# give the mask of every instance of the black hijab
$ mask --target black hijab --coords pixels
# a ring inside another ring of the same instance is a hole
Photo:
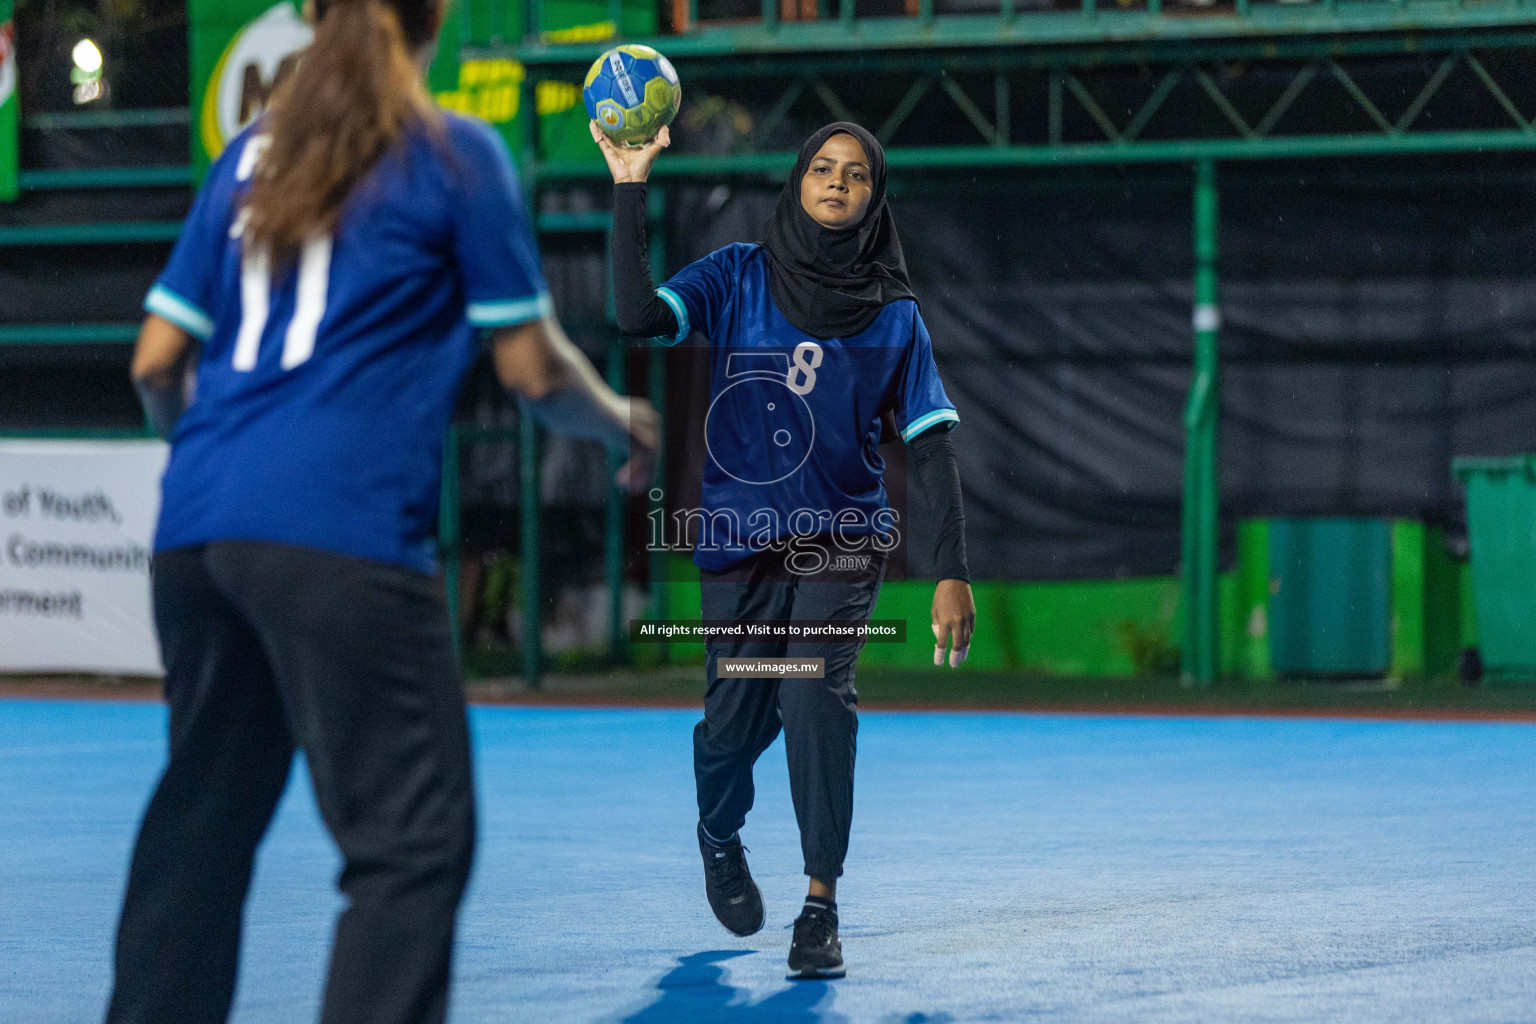
[[[804,144],[774,214],[767,223],[764,244],[769,256],[771,296],[781,312],[799,330],[821,340],[855,335],[869,326],[887,303],[914,297],[894,221],[886,203],[886,167],[882,146],[869,132],[854,123],[836,122],[817,131]],[[829,138],[843,132],[860,143],[870,166],[873,190],[864,218],[856,225],[838,229],[822,227],[802,208],[800,196],[801,182],[813,158]]]

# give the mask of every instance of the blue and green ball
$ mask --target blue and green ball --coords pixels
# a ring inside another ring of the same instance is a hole
[[[588,114],[611,139],[622,144],[637,145],[649,142],[677,113],[682,98],[678,75],[667,58],[651,47],[627,43],[609,50],[594,62],[585,79],[583,94]]]

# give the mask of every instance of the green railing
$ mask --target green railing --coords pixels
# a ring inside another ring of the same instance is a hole
[[[106,344],[130,344],[136,339],[139,324],[129,323],[60,324],[0,324],[0,346],[13,345],[42,346],[57,345]]]
[[[0,440],[153,440],[156,436],[149,428],[93,427],[61,427],[19,428],[0,428]]]
[[[165,221],[72,223],[68,224],[21,224],[0,226],[0,247],[160,243],[174,241],[179,234],[182,222],[178,220]]]
[[[21,170],[19,180],[22,191],[58,191],[95,189],[177,187],[191,187],[194,177],[192,168],[186,165],[164,166],[47,169]]]
[[[87,110],[27,114],[21,123],[25,129],[43,131],[87,130],[155,127],[191,125],[190,107],[174,107],[169,108],[115,109]]]
[[[779,0],[763,0],[759,19],[748,22],[700,22],[699,0],[688,0],[670,5],[672,23],[683,28],[662,38],[665,51],[676,60],[744,54],[839,52],[866,49],[965,49],[1003,46],[1098,43],[1113,44],[1250,37],[1356,34],[1529,25],[1536,21],[1536,7],[1523,0],[1320,0],[1298,4],[1243,0],[1202,8],[1149,0],[1129,9],[1095,0],[1074,0],[1052,10],[1020,10],[1014,0],[1001,0],[994,13],[938,14],[932,0],[919,0],[908,16],[859,16],[853,0],[819,3],[819,18],[784,21]],[[542,0],[527,7],[498,0],[468,0],[460,5],[460,40],[470,50],[519,46],[524,61],[538,64],[547,50],[556,61],[573,51],[594,56],[604,48],[601,40],[579,41],[579,32],[548,31],[550,25],[570,22],[574,5],[567,0]],[[620,4],[609,2],[608,20],[620,25]]]
[[[0,225],[0,248],[135,244],[165,244],[175,240],[181,230],[181,220]],[[22,192],[46,192],[103,189],[190,188],[194,178],[189,165],[159,166],[45,169],[21,170],[19,178]],[[130,344],[137,338],[138,322],[104,323],[0,324],[0,345],[44,346],[57,345]],[[187,123],[186,110],[149,110],[145,111],[101,111],[31,115],[24,120],[27,127],[34,130],[99,129]]]

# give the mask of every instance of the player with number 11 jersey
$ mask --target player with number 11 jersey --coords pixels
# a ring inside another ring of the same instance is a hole
[[[321,816],[345,860],[338,882],[346,903],[337,925],[321,1017],[323,1024],[441,1024],[447,1012],[454,927],[474,848],[474,787],[464,690],[433,544],[446,429],[466,372],[485,350],[499,378],[544,425],[630,456],[619,482],[643,486],[658,425],[649,404],[616,396],[553,319],[528,216],[505,146],[489,126],[439,110],[422,81],[446,6],[436,0],[314,0],[315,39],[266,112],[217,159],[147,304],[131,370],[150,422],[172,441],[152,567],[153,608],[166,672],[170,752],[136,840],[119,926],[108,1023],[225,1021],[232,1004],[252,861],[301,749]]]
[[[177,426],[156,543],[157,551],[228,538],[279,542],[433,570],[433,535],[444,435],[463,378],[479,353],[481,331],[539,319],[551,311],[534,241],[505,145],[486,124],[445,112],[440,138],[417,131],[382,158],[381,165],[358,189],[333,233],[308,240],[290,257],[294,267],[273,268],[269,250],[243,246],[242,198],[270,141],[260,123],[236,139],[212,168],[167,266],[145,302],[147,309],[181,326],[202,342],[195,400]]]

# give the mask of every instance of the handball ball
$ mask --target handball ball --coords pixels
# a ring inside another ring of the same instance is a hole
[[[638,145],[648,142],[673,119],[680,106],[681,90],[677,73],[667,59],[652,47],[630,44],[611,48],[596,60],[586,76],[583,94],[588,114],[611,139],[622,144]]]

